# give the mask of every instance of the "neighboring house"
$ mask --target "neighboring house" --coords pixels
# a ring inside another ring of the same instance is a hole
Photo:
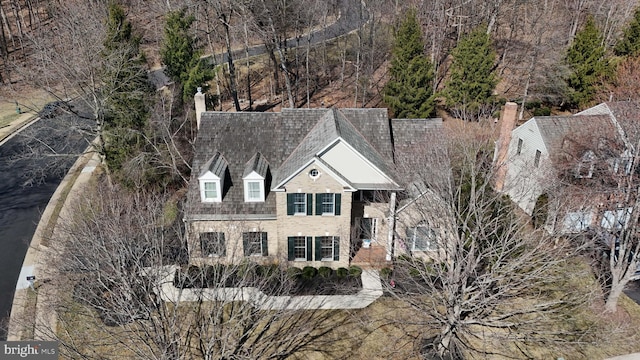
[[[443,136],[441,119],[389,120],[385,109],[285,109],[278,113],[237,113],[204,111],[203,96],[199,92],[196,96],[196,110],[198,114],[198,133],[185,213],[191,263],[238,262],[245,258],[264,263],[287,262],[297,267],[310,266],[347,267],[359,258],[376,266],[384,266],[397,251],[430,252],[437,249],[434,231],[427,229],[429,221],[399,222],[395,212],[408,201],[403,172],[398,170],[397,160],[416,156],[415,144],[435,143]],[[379,256],[362,256],[364,252]]]
[[[503,132],[498,143],[497,154],[498,178],[496,182],[496,189],[506,194],[527,214],[532,215],[540,205],[545,204],[548,217],[545,225],[547,230],[562,233],[575,233],[589,229],[610,230],[629,219],[631,210],[624,203],[622,184],[636,175],[631,170],[640,132],[640,107],[634,102],[611,102],[601,104],[572,116],[558,116],[534,117],[514,129],[515,117],[503,119],[505,128],[514,130]],[[500,158],[501,144],[509,144],[507,149],[502,148],[506,155]]]

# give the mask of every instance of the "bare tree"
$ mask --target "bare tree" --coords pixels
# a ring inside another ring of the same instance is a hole
[[[402,162],[409,183],[406,187],[419,194],[418,199],[404,206],[395,229],[408,256],[398,257],[388,290],[413,310],[406,326],[423,329],[414,334],[417,346],[422,354],[439,358],[461,358],[478,355],[529,356],[527,344],[540,343],[569,342],[576,333],[574,328],[556,326],[560,320],[571,315],[573,307],[589,298],[566,279],[565,271],[571,262],[572,249],[563,243],[554,243],[546,232],[530,228],[526,219],[516,213],[508,200],[493,192],[490,185],[492,174],[488,140],[475,138],[439,144],[450,151],[426,149],[417,145]],[[497,344],[508,342],[520,350],[515,355]],[[430,167],[432,163],[449,164],[450,160],[454,171]]]
[[[640,146],[640,128],[637,123],[637,115],[640,111],[640,106],[636,101],[606,102],[606,112],[598,112],[597,108],[590,110],[612,118],[607,120],[608,127],[583,126],[584,130],[568,134],[563,141],[563,149],[561,159],[558,163],[558,181],[550,196],[556,204],[558,214],[551,214],[551,221],[558,224],[555,228],[564,228],[562,232],[576,233],[575,237],[582,239],[595,249],[595,257],[603,267],[597,269],[601,276],[605,300],[605,311],[616,312],[618,301],[625,287],[637,273],[640,266],[640,242],[637,237],[640,227],[638,223],[638,203],[640,199],[638,191],[638,150]],[[576,224],[579,220],[582,224]]]
[[[197,358],[201,359],[226,358],[246,359],[265,358],[286,358],[295,354],[332,351],[329,346],[336,323],[349,323],[348,314],[314,310],[286,309],[264,301],[257,295],[244,299],[251,292],[245,287],[253,287],[267,294],[287,294],[293,285],[290,275],[276,265],[259,266],[250,262],[223,265],[182,267],[181,271],[176,272],[184,262],[186,254],[183,225],[175,209],[175,201],[163,196],[135,193],[100,186],[98,191],[89,193],[72,205],[69,214],[57,227],[49,255],[51,269],[58,269],[52,278],[58,299],[52,306],[58,317],[58,330],[45,323],[36,324],[39,332],[61,342],[61,353],[66,358],[85,358],[99,355],[103,358],[169,359]]]

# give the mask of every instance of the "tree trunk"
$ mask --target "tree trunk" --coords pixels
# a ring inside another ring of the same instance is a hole
[[[617,281],[613,283],[605,303],[605,311],[611,313],[615,313],[617,310],[617,306],[618,300],[624,289],[624,282]]]
[[[251,71],[249,57],[249,48],[248,35],[247,22],[245,19],[244,24],[245,46],[245,52],[247,72],[246,76],[247,86],[247,97],[249,105],[248,109],[251,111],[253,102],[252,100],[251,85]]]
[[[233,61],[230,40],[230,30],[225,13],[221,15],[221,20],[225,29],[225,38],[227,50],[228,63],[229,71],[230,85],[230,89],[235,108],[237,112],[241,111],[240,105],[238,99],[236,78],[235,69]]]

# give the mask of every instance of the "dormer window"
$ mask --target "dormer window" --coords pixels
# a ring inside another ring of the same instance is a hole
[[[219,198],[218,193],[219,195],[219,182],[208,182],[206,181],[202,184],[204,184],[204,198],[205,200],[214,201]]]
[[[244,194],[245,202],[264,202],[265,198],[264,183],[264,179],[250,179],[244,178]]]
[[[228,167],[226,161],[218,151],[212,158],[206,163],[201,174],[198,178],[201,197],[201,202],[222,202],[222,192],[224,184],[224,178]]]
[[[261,153],[256,153],[247,163],[243,172],[244,192],[244,198],[245,202],[264,202],[266,197],[265,186],[269,174],[268,163]]]

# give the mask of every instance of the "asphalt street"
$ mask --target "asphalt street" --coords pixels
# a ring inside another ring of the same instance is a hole
[[[0,275],[0,341],[6,340],[6,328],[18,276],[26,253],[42,212],[64,175],[93,138],[89,130],[94,122],[71,115],[63,115],[55,118],[39,120],[19,133],[0,147]]]

